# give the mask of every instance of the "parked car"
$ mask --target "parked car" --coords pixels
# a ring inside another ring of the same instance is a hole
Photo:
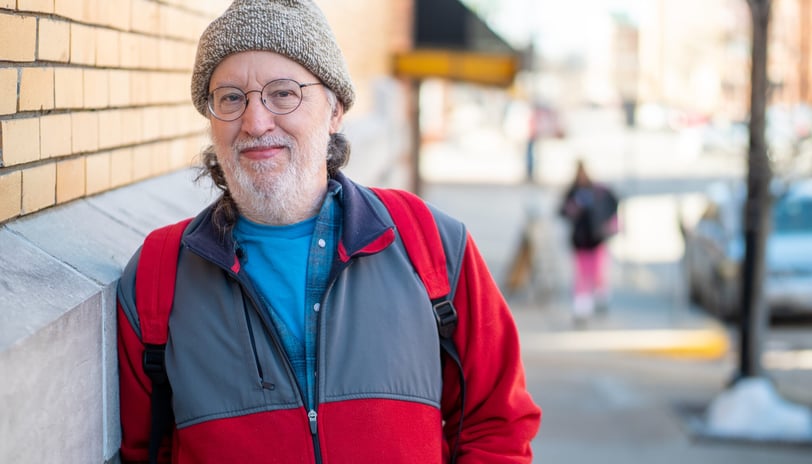
[[[684,230],[685,246],[684,264],[688,289],[691,299],[709,312],[724,319],[734,319],[740,314],[740,274],[745,248],[742,217],[746,193],[745,186],[740,182],[735,184],[718,183],[711,186],[706,193],[707,205],[702,216],[692,228]],[[773,196],[771,231],[767,241],[763,289],[765,301],[772,316],[812,315],[812,178],[782,184],[776,183],[772,191]]]

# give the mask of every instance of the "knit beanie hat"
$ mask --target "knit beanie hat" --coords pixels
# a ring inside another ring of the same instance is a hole
[[[223,14],[209,25],[200,38],[191,83],[192,100],[197,110],[204,116],[208,116],[207,102],[211,75],[218,64],[228,55],[239,52],[254,50],[275,52],[294,60],[312,73],[334,92],[347,111],[354,103],[354,88],[341,51],[325,17],[312,0],[235,0]]]

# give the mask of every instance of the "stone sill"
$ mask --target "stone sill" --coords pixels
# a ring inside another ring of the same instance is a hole
[[[195,184],[193,170],[184,170],[33,214],[0,226],[0,371],[4,380],[0,384],[0,462],[107,462],[115,460],[120,441],[118,420],[115,290],[120,273],[147,233],[155,228],[195,214],[216,197],[207,183]]]

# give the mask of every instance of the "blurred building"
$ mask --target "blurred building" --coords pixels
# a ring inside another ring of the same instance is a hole
[[[750,85],[751,16],[747,3],[740,0],[686,0],[679,2],[659,0],[641,5],[638,18],[639,38],[639,98],[641,102],[660,105],[669,109],[733,121],[746,121],[749,113]],[[812,49],[810,0],[773,0],[770,33],[768,74],[770,82],[770,104],[794,105],[801,103],[812,104],[812,91],[810,81]],[[624,25],[618,25],[617,38],[622,41],[628,33]]]

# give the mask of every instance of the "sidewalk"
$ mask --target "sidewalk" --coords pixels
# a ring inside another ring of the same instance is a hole
[[[583,329],[574,329],[569,312],[569,267],[567,251],[554,215],[555,195],[538,186],[505,183],[495,184],[429,183],[423,194],[426,199],[466,223],[498,283],[503,284],[527,220],[534,221],[535,244],[533,286],[508,296],[521,336],[529,389],[544,411],[542,427],[533,445],[536,462],[570,464],[591,463],[707,463],[810,463],[810,447],[706,440],[695,433],[691,425],[702,418],[702,409],[723,391],[735,372],[735,356],[731,351],[727,332],[717,321],[691,308],[678,292],[674,264],[615,263],[613,270],[615,291],[609,312],[598,315]]]
[[[562,222],[555,215],[556,195],[536,185],[431,184],[425,189],[427,199],[466,223],[498,283],[502,286],[516,314],[520,329],[525,329],[524,349],[548,351],[606,351],[652,353],[699,359],[716,359],[723,356],[729,349],[728,335],[723,326],[703,313],[692,310],[678,290],[674,265],[654,265],[618,262],[616,257],[612,265],[613,295],[609,311],[595,315],[585,328],[575,328],[569,310],[569,290],[571,270],[569,251]],[[506,281],[524,229],[529,224],[533,239],[532,268],[526,286],[510,295]],[[641,279],[648,289],[640,289]]]

